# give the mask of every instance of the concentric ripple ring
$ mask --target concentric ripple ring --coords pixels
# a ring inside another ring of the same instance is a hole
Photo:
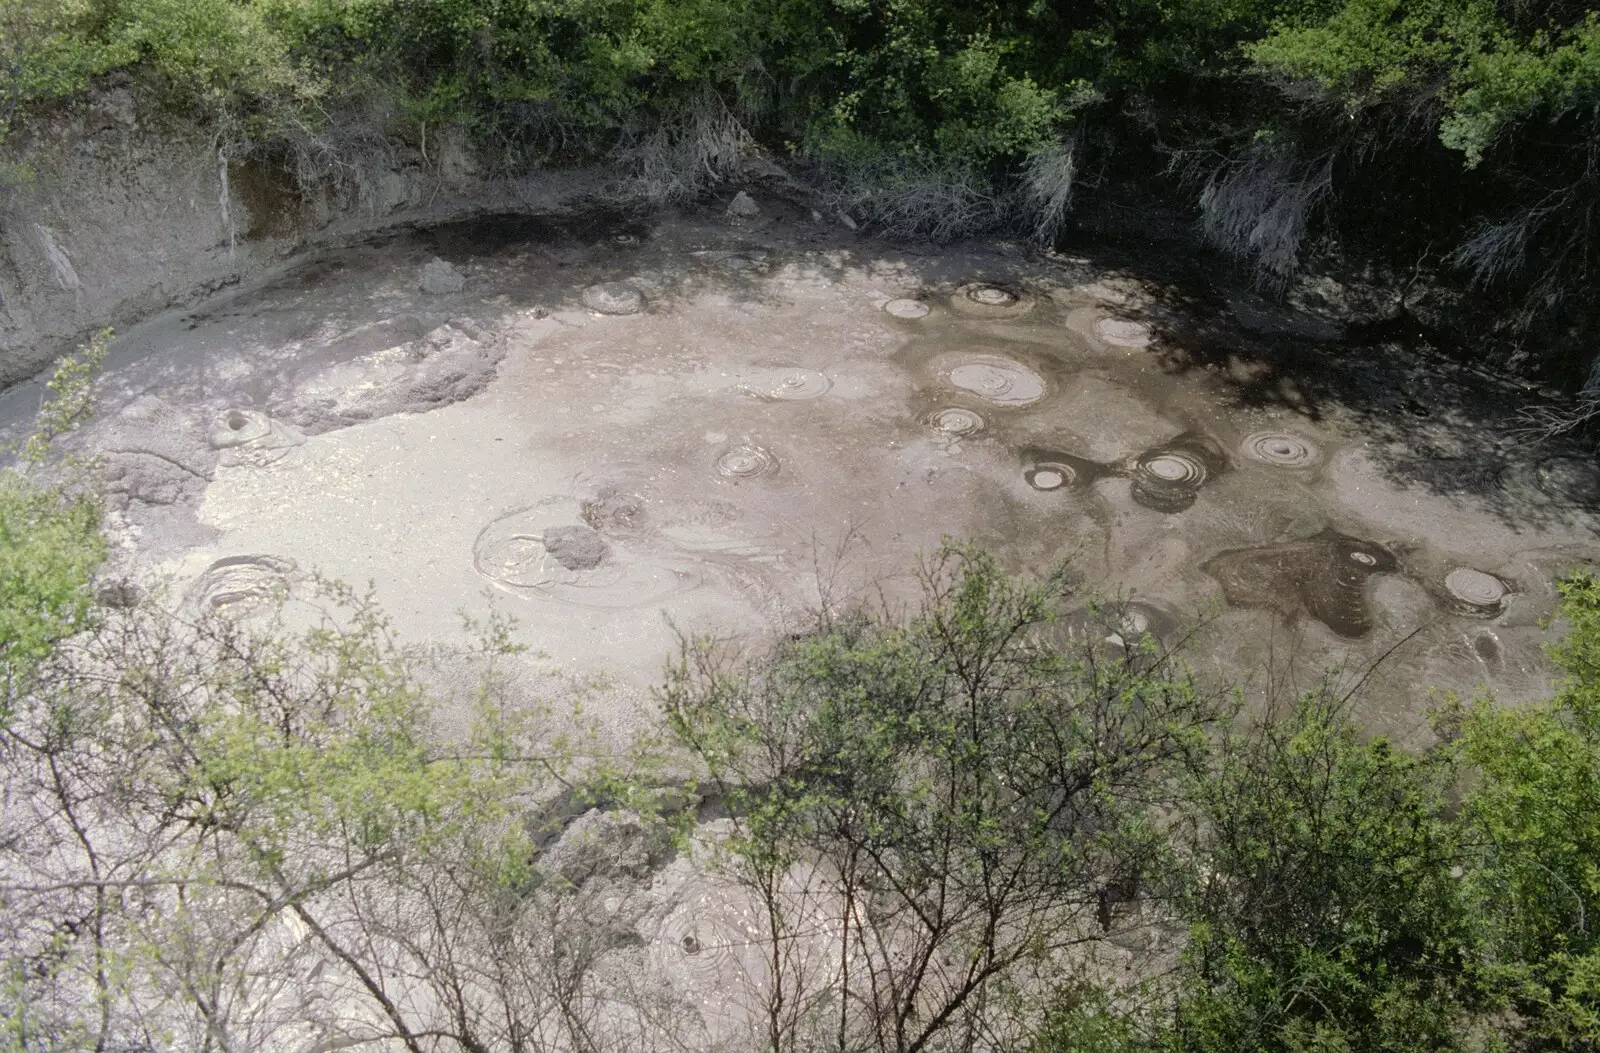
[[[937,431],[951,437],[968,437],[982,432],[986,426],[984,418],[974,411],[959,407],[949,407],[933,411],[926,419],[927,425]]]
[[[1072,486],[1077,480],[1077,472],[1072,466],[1053,462],[1035,464],[1023,474],[1026,482],[1035,490],[1050,491]]]
[[[1458,600],[1476,607],[1495,607],[1503,602],[1509,591],[1505,583],[1499,578],[1491,574],[1467,567],[1458,567],[1447,574],[1444,580],[1446,590]]]
[[[759,398],[777,401],[804,401],[822,397],[832,386],[832,381],[827,375],[815,370],[799,367],[759,370],[747,375],[741,384],[742,390]]]
[[[883,310],[893,317],[910,320],[926,317],[930,312],[929,305],[916,299],[899,298],[890,300],[883,306]]]
[[[1034,306],[1033,298],[1024,293],[988,283],[972,283],[959,287],[950,300],[951,307],[958,312],[969,316],[990,318],[1013,317],[1028,313]]]
[[[1164,484],[1187,487],[1198,487],[1206,481],[1210,474],[1206,464],[1182,451],[1167,450],[1140,459],[1137,465],[1138,472],[1152,480]]]
[[[1045,380],[1032,370],[1018,362],[998,355],[979,355],[969,357],[945,371],[945,377],[952,386],[979,396],[992,403],[1002,406],[1026,406],[1038,401],[1046,394]]]
[[[1320,459],[1320,450],[1316,445],[1296,435],[1282,432],[1262,431],[1247,436],[1241,444],[1240,451],[1249,459],[1282,468],[1299,468],[1311,466]]]
[[[769,451],[760,446],[752,444],[740,444],[729,448],[720,455],[716,462],[716,472],[725,477],[737,479],[753,478],[774,473],[778,468],[777,458]]]
[[[1149,346],[1154,338],[1151,328],[1145,323],[1129,319],[1115,318],[1103,318],[1095,321],[1094,328],[1096,336],[1105,343],[1116,347],[1133,348],[1143,348]]]
[[[641,312],[646,305],[645,298],[639,290],[623,282],[608,282],[587,287],[581,295],[582,303],[591,310],[608,315],[626,315]]]

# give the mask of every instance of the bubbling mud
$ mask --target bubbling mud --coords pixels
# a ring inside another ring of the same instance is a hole
[[[694,990],[733,1000],[763,975],[760,934],[755,907],[738,889],[716,886],[708,881],[696,881],[683,899],[662,922],[652,946],[652,956],[666,975]]]
[[[1340,636],[1354,639],[1371,631],[1373,620],[1368,598],[1368,579],[1375,574],[1398,572],[1398,561],[1388,550],[1372,542],[1326,530],[1314,537],[1284,544],[1226,551],[1205,562],[1201,569],[1221,584],[1227,602],[1233,606],[1275,610],[1289,618],[1305,611]]]
[[[978,396],[995,405],[1006,407],[1029,406],[1043,398],[1047,390],[1045,380],[1031,369],[1012,359],[997,355],[980,354],[962,356],[941,370],[942,378],[952,386]]]
[[[1468,567],[1457,567],[1446,574],[1443,581],[1444,589],[1455,602],[1452,606],[1457,613],[1491,616],[1499,614],[1512,591],[1505,581],[1494,575]]]
[[[1019,291],[985,283],[972,283],[959,287],[950,300],[951,307],[959,313],[970,317],[989,318],[1018,317],[1032,311],[1034,304],[1033,298]]]
[[[1121,318],[1101,318],[1095,322],[1093,328],[1096,336],[1103,342],[1111,346],[1136,349],[1148,347],[1154,340],[1153,332],[1148,324],[1134,320]]]
[[[974,436],[984,431],[987,425],[983,417],[975,411],[960,407],[947,407],[930,412],[925,418],[926,425],[939,433],[952,438],[964,438]]]
[[[1261,431],[1247,436],[1240,445],[1240,453],[1248,459],[1276,467],[1293,469],[1309,467],[1317,464],[1321,457],[1320,449],[1312,442],[1291,433],[1268,431]]]
[[[930,312],[929,305],[919,300],[903,298],[889,300],[882,308],[886,313],[893,317],[906,320],[913,320],[926,317]]]
[[[1227,462],[1219,447],[1208,438],[1192,433],[1185,433],[1138,456],[1132,467],[1132,496],[1138,503],[1165,513],[1182,512],[1193,505],[1201,489],[1215,475],[1226,469]]]
[[[581,293],[581,300],[584,306],[598,313],[609,315],[628,315],[642,312],[646,306],[645,297],[639,290],[623,282],[608,282],[590,286]]]
[[[733,479],[749,479],[773,474],[778,471],[779,463],[776,457],[764,447],[749,443],[732,446],[719,455],[715,464],[716,474]]]
[[[265,467],[282,459],[293,449],[305,443],[305,438],[300,432],[256,410],[231,409],[222,414],[214,424],[208,436],[209,445],[220,452],[218,464],[225,467],[249,466]]]
[[[825,374],[815,370],[799,367],[782,367],[760,370],[744,375],[739,386],[743,391],[758,398],[771,401],[805,401],[819,398],[832,388],[832,380]]]
[[[248,615],[287,598],[291,580],[297,568],[291,561],[270,555],[251,554],[228,557],[213,562],[190,589],[190,597],[197,607],[203,611],[235,617]]]

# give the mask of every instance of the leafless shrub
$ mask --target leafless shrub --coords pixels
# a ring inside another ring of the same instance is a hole
[[[643,203],[656,206],[695,199],[731,176],[751,144],[750,136],[742,123],[713,92],[700,95],[680,117],[626,137],[614,153],[625,174],[610,194],[621,203]]]
[[[1306,161],[1275,151],[1253,151],[1239,158],[1230,159],[1212,169],[1200,197],[1203,233],[1208,241],[1229,254],[1251,262],[1258,285],[1275,290],[1283,290],[1298,269],[1300,252],[1312,210],[1332,191],[1333,171],[1331,156]]]
[[[826,210],[868,222],[890,236],[924,238],[939,242],[974,236],[1005,225],[1015,215],[1006,196],[998,192],[987,176],[970,168],[941,164],[923,159],[898,157],[851,164],[825,166],[820,173],[820,198]]]
[[[1034,215],[1033,233],[1036,240],[1044,244],[1052,244],[1059,235],[1072,202],[1077,173],[1076,154],[1076,140],[1069,140],[1035,150],[1027,159],[1023,179],[1024,195]]]

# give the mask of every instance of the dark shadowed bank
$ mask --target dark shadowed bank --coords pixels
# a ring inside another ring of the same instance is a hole
[[[177,123],[209,143],[227,200],[246,202],[250,216],[230,217],[224,237],[264,238],[328,195],[394,207],[396,169],[469,167],[491,180],[600,164],[608,174],[596,196],[645,205],[693,198],[728,180],[763,175],[804,195],[829,219],[900,235],[944,239],[1001,231],[1054,242],[1081,234],[1138,239],[1176,218],[1271,294],[1316,298],[1308,273],[1380,290],[1365,336],[1420,342],[1577,391],[1593,385],[1600,26],[1589,3],[1474,0],[1129,0],[1077,3],[819,0],[417,0],[6,0],[0,42],[7,65],[1,104],[14,193],[27,194],[34,138],[71,113],[99,122]],[[66,287],[77,280],[45,221],[25,236]]]

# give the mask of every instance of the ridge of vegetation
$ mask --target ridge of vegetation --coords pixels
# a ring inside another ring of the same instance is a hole
[[[31,120],[111,74],[128,78],[143,110],[186,113],[214,126],[234,160],[255,153],[285,165],[302,181],[343,178],[360,143],[404,142],[424,156],[446,130],[462,130],[497,172],[605,158],[628,166],[645,198],[699,193],[731,172],[752,143],[793,165],[855,218],[898,232],[951,238],[999,228],[1055,239],[1073,201],[1091,203],[1132,184],[1198,211],[1207,238],[1246,265],[1265,289],[1281,290],[1308,265],[1379,266],[1397,287],[1420,276],[1450,289],[1456,314],[1483,308],[1496,319],[1496,351],[1480,338],[1461,352],[1584,387],[1593,364],[1600,157],[1600,12],[1582,0],[1097,0],[1070,4],[1020,0],[219,0],[5,0],[0,5],[0,136],[15,136]]]

